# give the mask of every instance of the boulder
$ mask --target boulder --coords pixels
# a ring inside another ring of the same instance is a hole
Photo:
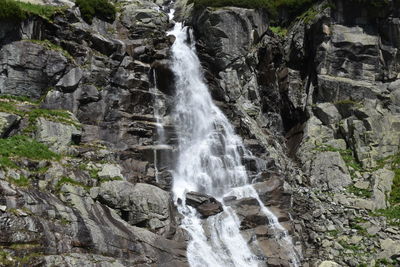
[[[341,189],[351,184],[352,182],[351,178],[345,163],[342,158],[339,152],[334,152],[328,151],[326,152],[317,153],[311,165],[310,176],[310,184],[313,186],[324,189],[328,189],[336,191]]]
[[[339,267],[340,265],[332,261],[325,261],[321,262],[318,266],[319,267]]]
[[[105,164],[102,168],[102,169],[98,174],[98,175],[100,179],[104,179],[121,178],[122,176],[121,172],[121,168],[119,165],[115,164]]]
[[[0,112],[0,137],[4,138],[12,129],[12,127],[16,125],[20,120],[21,119],[20,116],[13,114],[6,113],[4,112]]]
[[[75,127],[75,125],[62,122],[53,121],[43,118],[38,118],[36,124],[35,139],[42,143],[48,145],[50,149],[57,153],[65,153],[70,151],[69,145],[78,139],[79,140],[81,135],[81,131]]]
[[[143,184],[139,183],[134,185],[131,183],[123,181],[111,181],[109,182],[102,183],[99,189],[98,198],[101,202],[114,209],[120,212],[122,219],[133,225],[144,227],[147,227],[153,231],[157,231],[169,224],[169,209],[170,197],[168,193],[157,187],[147,184]]]
[[[213,197],[208,195],[196,192],[188,192],[186,195],[186,204],[193,207],[201,214],[203,218],[206,218],[217,214],[223,211],[223,209],[222,204]]]
[[[57,82],[56,87],[56,88],[61,90],[64,92],[71,92],[75,90],[83,76],[83,71],[79,68],[73,68],[67,73]]]
[[[317,104],[313,109],[315,115],[321,120],[324,125],[328,125],[336,123],[340,121],[341,120],[341,116],[337,108],[331,103],[320,103],[322,104]]]

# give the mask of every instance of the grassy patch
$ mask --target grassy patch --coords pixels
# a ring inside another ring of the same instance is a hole
[[[34,102],[30,101],[33,105],[22,108],[18,106],[24,103],[19,101],[27,102],[29,98],[15,96],[17,97],[5,95],[0,97],[0,111],[3,112],[15,114],[24,117],[28,117],[29,125],[24,130],[25,133],[30,133],[36,131],[36,123],[37,119],[41,117],[51,121],[75,126],[77,128],[81,128],[81,125],[71,118],[71,114],[67,111],[63,110],[57,110],[41,109],[36,107]]]
[[[25,19],[30,15],[34,14],[40,16],[44,18],[49,19],[57,12],[62,10],[63,8],[47,5],[40,5],[12,0],[0,0],[0,21],[12,21],[17,22],[21,21]]]
[[[79,8],[81,12],[82,17],[87,23],[91,24],[94,17],[110,22],[114,22],[116,15],[116,9],[114,5],[112,4],[107,0],[76,0],[76,4]]]
[[[0,157],[4,157],[8,158],[13,157],[18,157],[27,158],[35,160],[56,160],[60,159],[60,155],[57,154],[49,150],[48,147],[40,143],[25,136],[18,135],[5,139],[0,139]]]
[[[21,175],[19,179],[10,178],[9,180],[11,183],[20,187],[26,187],[30,185],[30,180],[26,177],[22,175]]]
[[[81,187],[89,191],[90,187],[80,182],[76,181],[69,177],[62,177],[57,183],[55,187],[55,188],[58,193],[61,189],[62,185],[67,184],[68,184]]]
[[[371,198],[372,196],[372,192],[370,190],[366,189],[362,189],[358,188],[353,185],[352,185],[348,187],[347,186],[347,191],[359,197],[366,198]]]
[[[387,218],[389,224],[393,226],[400,226],[400,206],[395,206],[385,209],[378,210],[372,213],[373,216],[383,216]]]

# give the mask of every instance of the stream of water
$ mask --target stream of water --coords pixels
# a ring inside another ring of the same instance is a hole
[[[233,127],[223,113],[214,103],[203,78],[200,62],[196,52],[194,40],[190,29],[177,22],[173,30],[167,33],[176,37],[172,50],[172,69],[175,75],[175,109],[172,115],[178,135],[179,144],[179,150],[176,168],[173,174],[173,185],[172,190],[178,210],[183,216],[181,226],[191,235],[191,240],[188,245],[187,254],[189,262],[192,267],[224,267],[265,266],[265,260],[260,260],[253,252],[240,232],[240,221],[234,210],[223,203],[223,198],[229,196],[234,196],[238,199],[246,197],[252,197],[258,201],[262,212],[268,218],[269,226],[275,233],[277,242],[286,249],[292,262],[292,266],[298,266],[298,262],[291,239],[276,217],[261,201],[255,189],[251,185],[245,168],[242,163],[242,156],[251,156],[244,146],[240,137],[235,134]],[[224,204],[224,212],[206,219],[201,219],[196,210],[185,204],[186,193],[191,191],[200,192],[213,196]]]

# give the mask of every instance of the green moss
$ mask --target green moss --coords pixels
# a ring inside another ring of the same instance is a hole
[[[82,17],[87,23],[91,24],[94,17],[110,22],[114,22],[116,15],[116,9],[113,4],[112,4],[107,0],[76,0],[76,4],[79,8],[81,12]]]
[[[24,11],[29,14],[33,14],[49,19],[57,12],[61,11],[62,10],[66,8],[64,7],[57,7],[50,5],[42,5],[29,3],[25,2],[15,1],[20,8]]]
[[[57,154],[49,150],[48,147],[40,143],[25,136],[18,135],[5,139],[0,139],[0,157],[8,157],[6,158],[15,157],[20,157],[27,158],[35,160],[56,160],[60,159],[60,155]]]

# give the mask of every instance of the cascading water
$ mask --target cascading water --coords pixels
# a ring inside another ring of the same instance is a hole
[[[234,210],[227,205],[223,205],[224,212],[204,220],[199,217],[195,209],[185,204],[186,193],[190,191],[201,192],[212,196],[223,203],[223,198],[227,196],[234,196],[238,198],[251,197],[257,199],[261,207],[261,211],[265,214],[275,234],[277,241],[285,248],[292,259],[292,265],[297,267],[298,263],[291,239],[284,228],[280,225],[276,217],[264,206],[254,188],[250,185],[246,170],[242,163],[242,156],[251,156],[243,146],[241,138],[236,135],[232,126],[224,114],[213,102],[206,85],[203,80],[200,63],[196,53],[190,30],[180,23],[176,23],[173,30],[168,34],[176,36],[176,40],[172,48],[173,61],[172,66],[176,79],[175,109],[173,115],[174,122],[178,133],[179,147],[179,152],[176,169],[173,175],[173,192],[176,205],[183,218],[181,226],[190,233],[191,239],[188,245],[188,259],[191,266],[208,266],[212,267],[241,266],[266,266],[253,253],[239,231],[240,222]]]

